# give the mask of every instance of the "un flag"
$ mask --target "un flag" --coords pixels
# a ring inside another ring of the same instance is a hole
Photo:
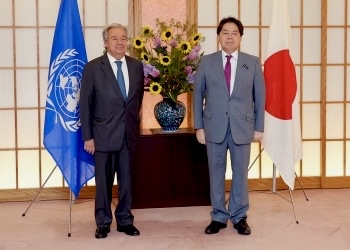
[[[94,176],[94,157],[85,151],[81,133],[79,109],[79,103],[80,87],[83,69],[87,61],[85,45],[79,13],[78,5],[76,0],[61,0],[61,3],[58,16],[53,40],[48,78],[47,97],[46,104],[44,130],[44,146],[50,154],[61,171],[72,192],[77,198],[83,185]]]

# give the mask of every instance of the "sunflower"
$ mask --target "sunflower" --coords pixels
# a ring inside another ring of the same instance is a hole
[[[160,93],[162,89],[161,85],[157,82],[152,82],[149,87],[149,90],[152,95],[160,94]]]
[[[189,53],[191,49],[191,44],[189,42],[185,41],[181,42],[178,46],[178,48],[184,53]]]
[[[160,63],[165,66],[166,66],[170,65],[171,61],[170,57],[166,56],[162,56],[160,59]]]
[[[147,63],[151,62],[150,61],[150,57],[147,53],[143,52],[142,52],[140,56],[140,60],[141,59]]]
[[[133,45],[136,49],[140,49],[144,47],[144,42],[141,37],[137,36],[139,37],[135,37],[133,40]]]
[[[148,37],[152,34],[152,30],[150,26],[144,26],[141,30],[141,36],[146,37]]]
[[[200,33],[199,33],[195,34],[195,35],[191,37],[190,42],[191,40],[191,44],[196,44],[200,42],[202,38],[202,34]]]
[[[168,23],[155,18],[155,28],[149,25],[141,27],[138,34],[130,40],[128,47],[130,55],[135,56],[138,60],[142,61],[145,79],[143,89],[153,95],[159,94],[164,97],[169,97],[175,102],[180,94],[193,91],[193,79],[198,66],[199,61],[203,54],[200,54],[201,44],[206,39],[197,30],[197,25],[191,24],[187,21],[183,23],[171,19]]]
[[[172,32],[171,29],[167,29],[161,33],[161,37],[164,41],[168,41],[171,40],[172,36]]]

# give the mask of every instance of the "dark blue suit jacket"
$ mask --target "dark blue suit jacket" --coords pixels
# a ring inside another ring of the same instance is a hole
[[[82,128],[83,141],[94,139],[96,151],[117,151],[121,148],[125,134],[127,143],[129,149],[135,149],[137,140],[140,132],[140,116],[139,114],[143,97],[144,78],[142,62],[125,55],[129,77],[129,89],[127,101],[124,101],[123,97],[110,63],[106,54],[86,63],[83,73],[80,96],[80,116]]]

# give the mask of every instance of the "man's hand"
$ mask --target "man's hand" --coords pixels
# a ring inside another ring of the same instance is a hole
[[[253,142],[261,142],[261,141],[263,137],[263,132],[255,131],[254,130],[254,135]]]
[[[196,137],[199,143],[204,144],[205,144],[205,138],[204,129],[197,129],[196,132]]]
[[[94,140],[95,139],[90,139],[92,140],[85,141],[84,144],[84,150],[93,155],[95,151]]]

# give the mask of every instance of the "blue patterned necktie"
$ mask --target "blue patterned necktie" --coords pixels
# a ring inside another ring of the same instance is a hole
[[[125,101],[127,98],[125,83],[123,74],[122,69],[122,61],[116,61],[117,67],[118,67],[117,72],[117,81],[119,85],[121,91]]]

